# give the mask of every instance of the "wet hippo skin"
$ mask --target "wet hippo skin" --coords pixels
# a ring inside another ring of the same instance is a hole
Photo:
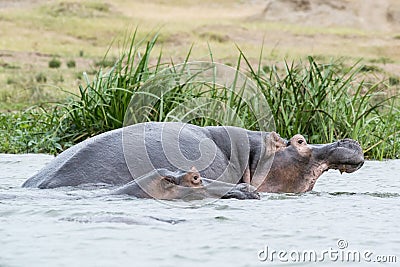
[[[124,185],[139,177],[157,169],[164,168],[171,171],[188,170],[193,166],[197,168],[203,178],[229,183],[246,183],[257,187],[259,192],[304,192],[312,189],[317,179],[328,169],[336,169],[347,172],[353,172],[360,168],[364,161],[362,149],[356,141],[347,139],[328,144],[318,145],[309,145],[302,135],[295,135],[289,140],[284,139],[274,132],[263,132],[251,131],[241,128],[228,126],[200,127],[191,124],[150,122],[129,126],[104,133],[84,141],[66,150],[36,174],[27,180],[22,186],[27,187],[50,188],[65,186],[75,186],[87,183],[104,183],[112,185]]]

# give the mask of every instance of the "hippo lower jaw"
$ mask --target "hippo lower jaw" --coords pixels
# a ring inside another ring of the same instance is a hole
[[[364,163],[364,162],[357,164],[354,165],[352,164],[344,164],[332,165],[328,168],[338,170],[340,171],[340,173],[346,172],[347,173],[351,173],[356,171],[362,167]]]
[[[304,189],[299,191],[299,193],[307,192],[312,190],[315,184],[318,179],[322,174],[330,169],[339,170],[342,175],[343,172],[350,173],[355,172],[363,166],[364,162],[361,163],[356,165],[348,164],[331,165],[323,164],[313,170],[311,176],[308,180],[309,180],[308,184]]]

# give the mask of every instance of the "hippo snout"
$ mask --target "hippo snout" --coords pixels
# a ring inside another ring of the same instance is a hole
[[[244,199],[260,199],[260,195],[259,194],[256,190],[257,190],[257,188],[249,184],[245,183],[242,183],[238,184],[229,191],[223,196],[221,198],[225,199],[229,198]]]
[[[334,143],[335,144],[330,150],[328,160],[330,164],[332,169],[337,169],[341,172],[345,172],[350,173],[355,171],[362,167],[364,163],[364,156],[363,151],[359,143],[352,139],[347,138]]]
[[[260,199],[260,195],[257,191],[257,188],[249,184],[245,183],[235,184],[227,183],[215,180],[212,180],[204,178],[203,181],[204,187],[206,191],[210,196],[220,198],[226,199],[230,198],[243,199]]]

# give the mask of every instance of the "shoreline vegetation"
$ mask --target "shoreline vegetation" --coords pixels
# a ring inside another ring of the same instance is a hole
[[[391,159],[400,158],[400,101],[398,94],[399,79],[393,76],[388,79],[368,79],[369,66],[356,62],[349,64],[345,59],[337,59],[321,63],[317,57],[309,57],[303,62],[284,62],[277,64],[263,65],[261,52],[257,63],[250,59],[238,47],[239,55],[233,67],[244,73],[255,83],[266,99],[275,119],[276,130],[283,138],[289,138],[295,134],[300,133],[304,135],[309,143],[326,143],[345,138],[352,138],[360,142],[368,159]],[[132,38],[126,41],[118,58],[104,56],[103,62],[108,64],[100,64],[92,78],[85,73],[78,92],[66,91],[60,88],[58,93],[66,95],[65,100],[54,103],[42,103],[20,111],[1,113],[0,118],[0,152],[5,153],[42,153],[57,154],[77,143],[95,135],[123,126],[124,116],[133,95],[144,93],[141,86],[147,81],[158,77],[164,69],[174,67],[175,63],[163,59],[162,49],[153,49],[157,46],[158,34],[140,40],[136,30]],[[166,115],[181,103],[197,97],[208,97],[222,102],[240,114],[244,127],[251,130],[257,130],[252,113],[241,101],[241,96],[233,94],[228,89],[212,87],[207,90],[190,87],[176,86],[155,103],[152,111],[146,119],[154,121],[166,121]],[[198,119],[191,122],[200,126],[215,125],[215,120]],[[191,62],[191,49],[185,57],[184,63]],[[209,61],[213,61],[213,51],[209,48]],[[50,62],[54,66],[60,63],[55,59]],[[74,66],[72,60],[69,65]]]

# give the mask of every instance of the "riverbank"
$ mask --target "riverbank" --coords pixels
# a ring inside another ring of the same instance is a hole
[[[329,62],[333,58],[341,58],[353,63],[360,60],[379,78],[398,80],[400,71],[399,39],[400,19],[400,7],[396,0],[370,1],[353,0],[327,1],[314,0],[298,1],[294,0],[284,1],[233,0],[213,1],[165,1],[161,0],[147,1],[111,1],[71,0],[44,1],[28,0],[11,1],[7,0],[0,4],[1,35],[0,52],[0,111],[19,110],[38,103],[64,100],[66,96],[54,88],[59,88],[77,93],[79,84],[84,82],[83,71],[93,78],[99,66],[109,67],[119,55],[124,39],[138,26],[140,39],[160,31],[156,55],[162,50],[163,62],[182,62],[193,44],[191,60],[209,60],[209,48],[213,53],[213,59],[217,62],[234,65],[238,55],[237,45],[252,62],[256,62],[263,49],[262,65],[304,60],[311,55],[321,63]],[[109,48],[109,60],[104,61],[103,56]]]

